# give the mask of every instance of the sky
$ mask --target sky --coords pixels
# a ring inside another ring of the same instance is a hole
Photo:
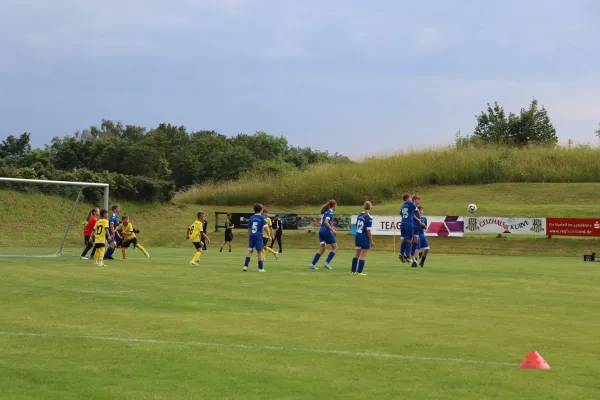
[[[400,0],[101,0],[1,0],[0,9],[0,139],[30,131],[34,147],[41,147],[51,139],[100,123],[102,118],[152,128],[163,122],[186,126],[190,130],[215,130],[227,135],[260,131],[287,138],[289,143],[358,157],[453,143],[455,132],[472,133],[476,123],[475,116],[496,100],[507,111],[517,112],[534,98],[544,105],[556,127],[560,141],[593,142],[600,118],[600,23],[600,2],[596,0],[459,1],[435,0],[410,1]]]

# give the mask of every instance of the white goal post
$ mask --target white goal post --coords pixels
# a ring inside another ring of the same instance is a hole
[[[43,180],[0,177],[0,228],[0,257],[48,257],[77,256],[83,247],[83,234],[81,229],[75,229],[73,222],[78,219],[84,224],[91,209],[97,207],[109,211],[109,184],[100,183]]]

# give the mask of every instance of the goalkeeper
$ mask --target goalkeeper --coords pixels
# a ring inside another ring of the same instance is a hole
[[[134,228],[128,215],[122,216],[122,221],[117,228],[117,232],[121,235],[123,239],[122,250],[123,260],[127,259],[127,250],[132,243],[134,248],[136,248],[143,252],[148,259],[150,256],[148,252],[145,249],[138,241],[136,234],[138,234],[139,230]]]

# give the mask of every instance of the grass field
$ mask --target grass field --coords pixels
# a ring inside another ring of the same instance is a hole
[[[106,268],[94,267],[91,262],[72,259],[5,260],[0,261],[0,399],[352,399],[600,399],[600,369],[598,365],[600,321],[596,307],[600,301],[600,271],[595,264],[560,258],[431,255],[425,269],[409,269],[388,252],[370,253],[364,276],[349,275],[350,251],[341,252],[333,261],[334,271],[308,271],[312,251],[285,251],[279,261],[268,258],[265,273],[240,272],[245,252],[238,247],[232,253],[206,252],[199,267],[187,266],[192,254],[188,245],[185,249],[150,249],[153,258],[146,260],[135,251],[127,261],[111,261]],[[540,352],[552,367],[551,371],[520,370],[516,366],[532,348]]]

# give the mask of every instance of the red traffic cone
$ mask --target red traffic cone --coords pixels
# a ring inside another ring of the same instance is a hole
[[[548,370],[552,368],[549,365],[542,357],[537,351],[532,350],[524,359],[519,366],[519,368],[526,369],[539,369]]]

